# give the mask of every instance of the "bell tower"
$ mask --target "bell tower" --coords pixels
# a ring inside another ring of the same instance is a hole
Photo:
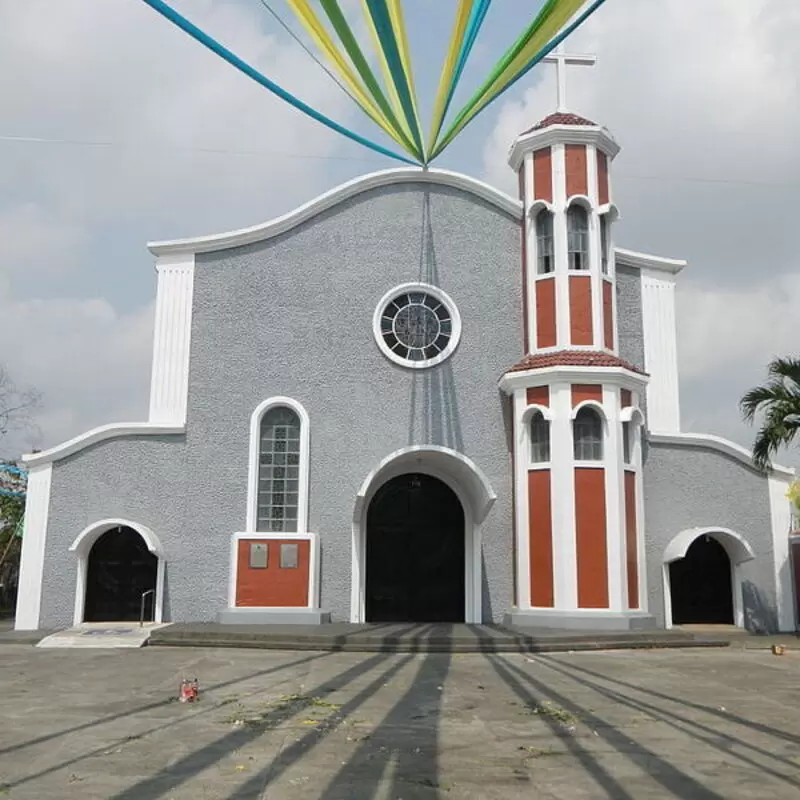
[[[568,55],[557,51],[545,59],[557,67],[558,110],[518,136],[511,149],[508,162],[518,175],[523,212],[522,233],[523,359],[504,374],[500,387],[512,397],[514,433],[515,545],[515,600],[510,622],[516,624],[579,629],[628,629],[656,624],[647,612],[641,470],[641,442],[644,419],[640,406],[648,378],[640,369],[619,358],[613,227],[618,215],[612,198],[611,165],[620,148],[607,129],[566,109],[566,66],[595,64],[594,56]]]

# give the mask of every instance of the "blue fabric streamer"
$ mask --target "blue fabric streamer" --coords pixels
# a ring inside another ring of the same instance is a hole
[[[336,132],[372,150],[399,161],[416,166],[417,163],[376,143],[371,141],[348,129],[309,106],[285,90],[242,60],[177,12],[162,0],[142,0],[142,1],[210,50],[259,84],[297,109]]]

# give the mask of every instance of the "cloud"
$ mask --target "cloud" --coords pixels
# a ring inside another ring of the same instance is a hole
[[[776,0],[752,0],[748,2],[664,0],[658,3],[620,0],[605,5],[566,45],[568,51],[597,53],[596,68],[570,67],[568,78],[568,107],[608,127],[624,148],[613,165],[615,197],[623,217],[614,234],[617,245],[689,260],[689,266],[679,277],[678,317],[684,426],[693,431],[707,426],[746,443],[752,435],[739,421],[737,402],[742,392],[762,379],[766,363],[775,353],[797,354],[797,338],[791,322],[800,301],[794,198],[800,178],[800,84],[800,53],[795,44],[800,33],[800,5]],[[483,155],[485,179],[515,193],[515,179],[506,165],[507,150],[516,136],[555,108],[554,68],[543,65],[532,72],[537,82],[499,106]]]
[[[30,446],[48,446],[102,422],[146,419],[153,326],[153,304],[122,315],[107,301],[100,298],[50,300],[6,301],[0,316],[0,342],[14,342],[14,347],[4,349],[4,360],[9,372],[18,383],[35,386],[43,395],[43,408],[36,420],[41,432],[33,436],[18,436],[2,442],[3,455],[13,455]],[[22,336],[21,331],[35,334]]]
[[[37,386],[44,393],[44,409],[39,419],[44,447],[108,420],[145,419],[152,329],[151,312],[155,281],[146,241],[221,231],[263,221],[304,201],[338,181],[333,176],[362,170],[363,161],[325,162],[325,156],[365,154],[277,99],[196,43],[142,3],[125,0],[28,0],[0,5],[0,95],[3,99],[0,188],[0,326],[6,346],[0,353],[17,383]],[[276,34],[258,3],[180,0],[175,7],[232,49],[312,105],[347,124],[353,112],[349,101],[294,42]]]

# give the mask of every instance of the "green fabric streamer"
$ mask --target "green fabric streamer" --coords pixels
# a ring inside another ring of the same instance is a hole
[[[446,132],[437,143],[430,155],[431,159],[439,155],[477,114],[514,82],[517,77],[557,45],[557,41],[551,41],[549,47],[543,44],[533,56],[520,64],[513,70],[508,69],[534,38],[546,33],[546,39],[551,39],[585,2],[585,0],[547,0],[541,11],[519,38],[500,59],[482,85],[465,104]],[[570,33],[589,16],[585,14],[565,31],[559,41]],[[596,3],[590,13],[597,7]]]
[[[360,47],[339,5],[338,0],[319,0],[321,5],[353,65],[363,81],[365,86],[386,117],[395,127],[402,139],[404,147],[418,159],[422,161],[422,153],[403,132],[403,126],[398,120],[378,81]]]

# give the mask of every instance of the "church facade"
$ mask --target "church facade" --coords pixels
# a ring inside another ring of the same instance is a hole
[[[765,631],[795,629],[789,555],[790,509],[785,493],[793,473],[777,466],[766,476],[754,470],[747,450],[715,436],[684,433],[680,430],[674,286],[685,263],[617,248],[611,165],[620,148],[606,129],[576,115],[558,113],[518,137],[508,158],[519,179],[519,197],[510,197],[466,176],[434,169],[394,169],[350,181],[278,220],[227,234],[152,244],[158,277],[149,415],[147,421],[102,426],[46,451],[24,457],[30,472],[16,622],[18,629],[51,629],[91,621],[139,619],[237,623],[430,621],[509,624],[572,629],[626,629],[689,623],[729,623]]]

